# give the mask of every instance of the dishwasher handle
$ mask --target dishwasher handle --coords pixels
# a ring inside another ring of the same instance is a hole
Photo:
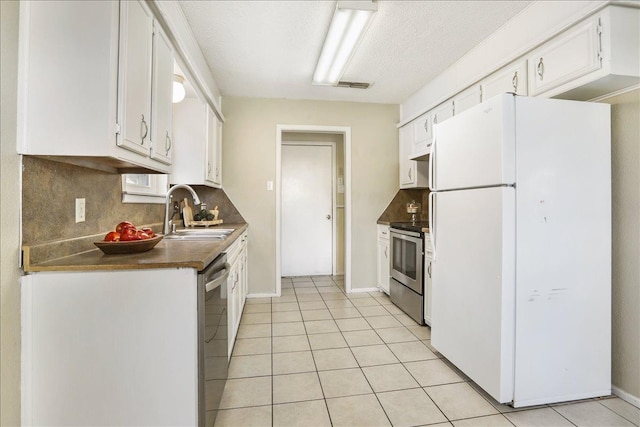
[[[229,263],[225,263],[224,268],[218,271],[212,276],[210,281],[209,279],[205,284],[205,292],[209,292],[219,287],[222,283],[226,282],[231,267]]]

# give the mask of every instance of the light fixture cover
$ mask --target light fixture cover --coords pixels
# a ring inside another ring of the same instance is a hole
[[[173,79],[173,103],[179,103],[184,99],[186,95],[186,91],[184,85],[184,79],[181,75],[174,74]]]
[[[313,84],[320,85],[337,85],[347,65],[354,53],[371,21],[374,14],[377,10],[377,4],[372,1],[364,1],[341,1],[337,4],[313,77]]]

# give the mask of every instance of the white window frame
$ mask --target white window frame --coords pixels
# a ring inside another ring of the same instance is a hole
[[[136,184],[131,182],[127,182],[127,174],[122,174],[122,203],[147,203],[164,204],[166,200],[166,194],[168,190],[168,175],[164,174],[148,174],[149,184],[147,185]],[[146,175],[144,174],[134,174],[137,175]]]

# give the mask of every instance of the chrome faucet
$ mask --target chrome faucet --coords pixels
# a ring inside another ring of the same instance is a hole
[[[193,188],[188,185],[184,184],[180,184],[172,187],[167,191],[165,205],[165,214],[163,230],[163,234],[167,235],[170,231],[170,220],[172,216],[170,216],[171,195],[173,191],[179,189],[183,189],[188,190],[191,194],[193,198],[194,204],[200,205],[201,202],[197,194]]]

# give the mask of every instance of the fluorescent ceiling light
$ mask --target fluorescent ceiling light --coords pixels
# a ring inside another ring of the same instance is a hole
[[[173,103],[179,103],[184,99],[186,95],[186,91],[184,85],[184,79],[181,75],[174,74],[173,79]]]
[[[344,72],[346,67],[362,38],[371,21],[373,16],[377,9],[377,5],[372,1],[341,1],[337,4],[313,77],[313,84],[320,85],[337,85]]]

